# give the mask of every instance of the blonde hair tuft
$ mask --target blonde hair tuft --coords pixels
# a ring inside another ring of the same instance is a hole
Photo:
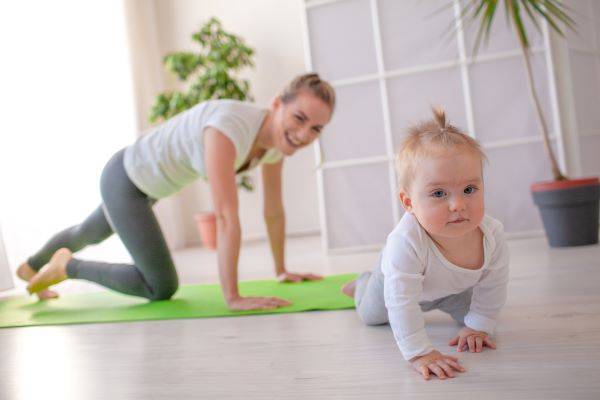
[[[444,110],[440,107],[432,107],[433,118],[419,123],[410,127],[407,135],[402,141],[398,152],[395,158],[395,165],[398,187],[401,190],[409,190],[411,184],[415,174],[418,162],[421,158],[433,155],[441,150],[450,150],[463,148],[473,152],[481,158],[482,162],[487,160],[480,144],[473,138],[465,134],[458,128],[452,125],[448,124]]]

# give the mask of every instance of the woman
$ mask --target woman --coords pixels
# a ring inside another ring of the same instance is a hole
[[[294,281],[320,279],[317,275],[291,273],[286,270],[284,259],[285,221],[281,189],[283,158],[312,143],[330,120],[335,104],[335,94],[331,86],[316,74],[306,74],[296,78],[272,102],[268,110],[253,104],[230,100],[217,100],[201,103],[167,121],[139,139],[136,143],[116,153],[104,168],[100,183],[103,203],[86,220],[57,234],[40,250],[19,267],[17,274],[29,282],[28,291],[44,298],[55,297],[56,293],[46,288],[67,279],[86,279],[123,293],[155,300],[169,299],[178,288],[178,277],[170,254],[152,208],[155,202],[176,192],[199,177],[208,178],[217,217],[218,259],[219,273],[223,294],[229,308],[233,310],[269,309],[289,305],[288,301],[273,297],[243,297],[239,295],[237,270],[241,232],[239,219],[236,174],[261,164],[264,184],[264,214],[277,275],[281,281]],[[76,259],[72,255],[88,245],[100,243],[114,232],[118,234],[132,257],[134,264],[114,264]]]

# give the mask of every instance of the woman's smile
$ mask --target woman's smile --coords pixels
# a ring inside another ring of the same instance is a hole
[[[303,143],[290,133],[287,131],[285,131],[284,135],[287,142],[290,146],[294,148],[298,148],[302,146]]]

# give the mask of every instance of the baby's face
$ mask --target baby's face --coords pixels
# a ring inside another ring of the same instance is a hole
[[[482,170],[482,161],[477,153],[466,150],[440,150],[440,154],[420,160],[407,199],[402,200],[406,210],[413,213],[419,222],[428,233],[434,237],[445,238],[457,238],[469,233],[478,227],[484,215],[484,204]]]

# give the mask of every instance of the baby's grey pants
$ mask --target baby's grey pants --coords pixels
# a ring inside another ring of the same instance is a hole
[[[363,322],[368,325],[377,325],[389,323],[388,314],[384,300],[384,278],[379,262],[372,272],[366,272],[360,275],[357,279],[355,293],[355,299],[356,311]],[[459,324],[464,325],[464,317],[468,313],[470,306],[472,294],[472,288],[460,293],[451,295],[432,301],[424,301],[419,303],[420,307],[423,312],[438,309],[447,313]]]

